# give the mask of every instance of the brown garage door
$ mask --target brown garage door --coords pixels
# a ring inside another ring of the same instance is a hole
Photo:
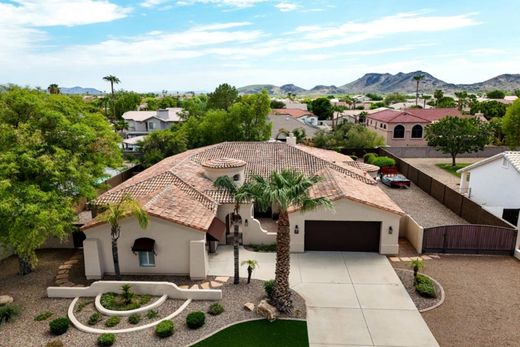
[[[328,251],[352,251],[379,252],[380,234],[380,222],[346,221],[305,221],[305,250]]]

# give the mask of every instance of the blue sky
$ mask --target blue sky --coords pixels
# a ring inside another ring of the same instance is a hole
[[[520,0],[479,1],[469,0],[446,1],[350,0],[143,0],[136,1],[94,0],[0,0],[0,82],[45,87],[52,82],[67,87],[78,85],[108,90],[101,77],[112,73],[121,79],[121,88],[140,91],[181,90],[210,90],[220,83],[228,82],[238,86],[263,83],[277,84],[294,83],[306,89],[319,84],[343,85],[369,72],[405,72],[424,70],[448,82],[469,83],[481,81],[502,73],[520,73],[520,28],[517,17],[520,12]]]

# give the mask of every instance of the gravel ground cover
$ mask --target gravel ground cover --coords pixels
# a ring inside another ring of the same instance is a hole
[[[435,282],[433,282],[437,298],[425,298],[418,294],[415,288],[413,273],[412,271],[403,269],[396,269],[396,272],[411,298],[418,310],[422,310],[427,309],[436,305],[442,300],[442,290],[440,286]]]
[[[509,256],[467,255],[444,255],[440,258],[428,261],[423,272],[429,275],[441,283],[446,294],[445,302],[435,309],[421,314],[441,346],[460,347],[474,346],[479,347],[512,346],[520,346],[520,327],[518,317],[520,309],[520,261]],[[407,267],[406,262],[391,263],[395,267]]]
[[[384,192],[408,214],[418,223],[424,227],[430,227],[446,225],[461,224],[468,224],[468,222],[454,213],[436,200],[413,183],[412,182],[410,188],[404,189],[391,188],[379,182],[379,185]]]
[[[16,304],[21,307],[21,312],[18,318],[12,323],[0,325],[0,347],[19,347],[44,346],[48,342],[59,338],[67,346],[95,346],[98,335],[84,333],[72,327],[63,336],[55,337],[50,335],[48,325],[50,320],[66,315],[71,299],[49,299],[46,295],[46,287],[54,285],[53,281],[59,266],[73,254],[72,250],[55,249],[38,251],[39,267],[32,273],[23,277],[17,275],[18,265],[16,258],[10,257],[0,262],[0,293],[13,296]],[[165,339],[160,339],[155,336],[153,328],[133,333],[118,334],[115,346],[186,346],[208,335],[214,331],[235,322],[258,317],[256,313],[247,311],[243,307],[244,303],[251,302],[257,304],[264,296],[263,281],[253,280],[248,286],[242,278],[240,285],[233,285],[231,278],[229,283],[222,286],[223,298],[220,302],[226,311],[218,316],[206,315],[206,324],[199,330],[189,330],[184,322],[189,312],[200,310],[206,313],[212,301],[194,301],[178,316],[174,319],[175,329],[174,335]],[[293,291],[295,309],[291,317],[304,319],[306,315],[304,300]],[[175,300],[168,300],[166,306],[155,309],[162,315],[166,315],[168,310],[172,313],[181,303]],[[186,278],[163,276],[154,276],[148,280],[168,280],[180,284],[193,284]],[[93,312],[93,304],[89,303],[79,314],[84,323]],[[45,321],[35,321],[34,316],[45,311],[53,312],[53,316]],[[126,318],[123,318],[117,327],[122,328],[127,326]],[[96,327],[104,328],[105,316],[102,322],[97,323]],[[143,315],[141,325],[150,321]],[[80,301],[93,301],[93,298],[85,298]],[[138,277],[130,277],[126,279],[140,280]]]

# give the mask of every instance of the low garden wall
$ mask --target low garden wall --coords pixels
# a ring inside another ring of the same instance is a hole
[[[419,254],[422,254],[424,228],[417,223],[411,216],[405,214],[400,221],[400,225],[399,236],[406,238]]]
[[[54,298],[95,297],[100,294],[111,292],[120,293],[122,284],[129,284],[136,294],[158,296],[168,295],[170,299],[199,300],[221,300],[223,291],[215,289],[182,289],[173,283],[169,282],[135,281],[96,281],[88,287],[47,287],[47,297]]]

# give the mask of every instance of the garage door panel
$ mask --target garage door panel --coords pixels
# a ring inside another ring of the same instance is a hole
[[[326,251],[352,251],[375,252],[379,252],[381,222],[349,221],[305,221],[305,250]]]

